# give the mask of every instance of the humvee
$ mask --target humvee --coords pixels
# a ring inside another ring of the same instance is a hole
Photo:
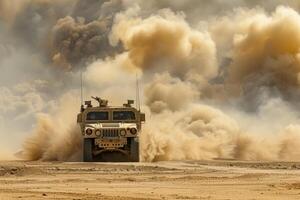
[[[77,122],[80,126],[83,139],[83,162],[104,161],[122,161],[139,162],[139,136],[142,127],[142,123],[145,122],[145,114],[136,108],[133,107],[134,101],[130,100],[122,106],[118,107],[112,107],[108,105],[108,101],[97,97],[91,97],[100,104],[97,106],[93,106],[91,101],[86,101],[84,105],[81,106],[81,110],[77,117]],[[122,155],[122,160],[119,160],[113,155],[117,154]]]

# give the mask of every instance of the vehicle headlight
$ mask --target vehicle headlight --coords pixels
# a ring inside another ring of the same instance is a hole
[[[126,136],[126,131],[127,130],[124,129],[120,130],[120,136],[122,136],[122,137]]]
[[[130,131],[131,134],[133,135],[137,134],[137,129],[135,128],[131,128]]]
[[[100,131],[99,129],[95,131],[95,135],[99,137],[100,135],[101,137],[101,129]]]
[[[89,128],[87,129],[86,130],[86,134],[88,135],[92,135],[93,131],[93,130]]]

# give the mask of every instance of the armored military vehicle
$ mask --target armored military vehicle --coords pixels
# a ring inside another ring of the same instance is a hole
[[[99,105],[93,106],[91,101],[86,101],[84,105],[81,106],[81,111],[77,117],[77,121],[80,126],[83,139],[83,161],[87,162],[100,161],[122,161],[139,162],[139,135],[142,127],[142,123],[145,122],[145,114],[140,112],[141,111],[133,107],[134,101],[130,100],[122,106],[118,107],[112,107],[108,105],[108,101],[97,97],[91,97],[97,101]],[[125,159],[119,160],[114,156],[116,153],[123,156]]]

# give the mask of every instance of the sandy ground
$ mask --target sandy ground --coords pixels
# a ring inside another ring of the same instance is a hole
[[[56,162],[51,163],[15,161],[4,162],[0,162],[0,200],[13,199],[24,199],[28,200],[43,199],[71,199],[75,200],[88,199],[130,200],[133,199],[201,199],[205,200],[216,199],[220,200],[239,199],[246,199],[251,200],[258,199],[283,200],[281,199],[294,200],[300,200],[300,163],[266,162],[212,161],[161,162],[157,163],[61,163]]]

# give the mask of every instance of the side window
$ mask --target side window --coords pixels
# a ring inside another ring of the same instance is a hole
[[[134,120],[136,119],[135,114],[134,112],[130,111],[114,111],[113,114],[113,120],[123,121],[124,120]]]
[[[91,121],[96,121],[94,120],[100,121],[105,120],[109,120],[109,116],[108,112],[89,112],[87,115],[87,116],[86,120]]]

